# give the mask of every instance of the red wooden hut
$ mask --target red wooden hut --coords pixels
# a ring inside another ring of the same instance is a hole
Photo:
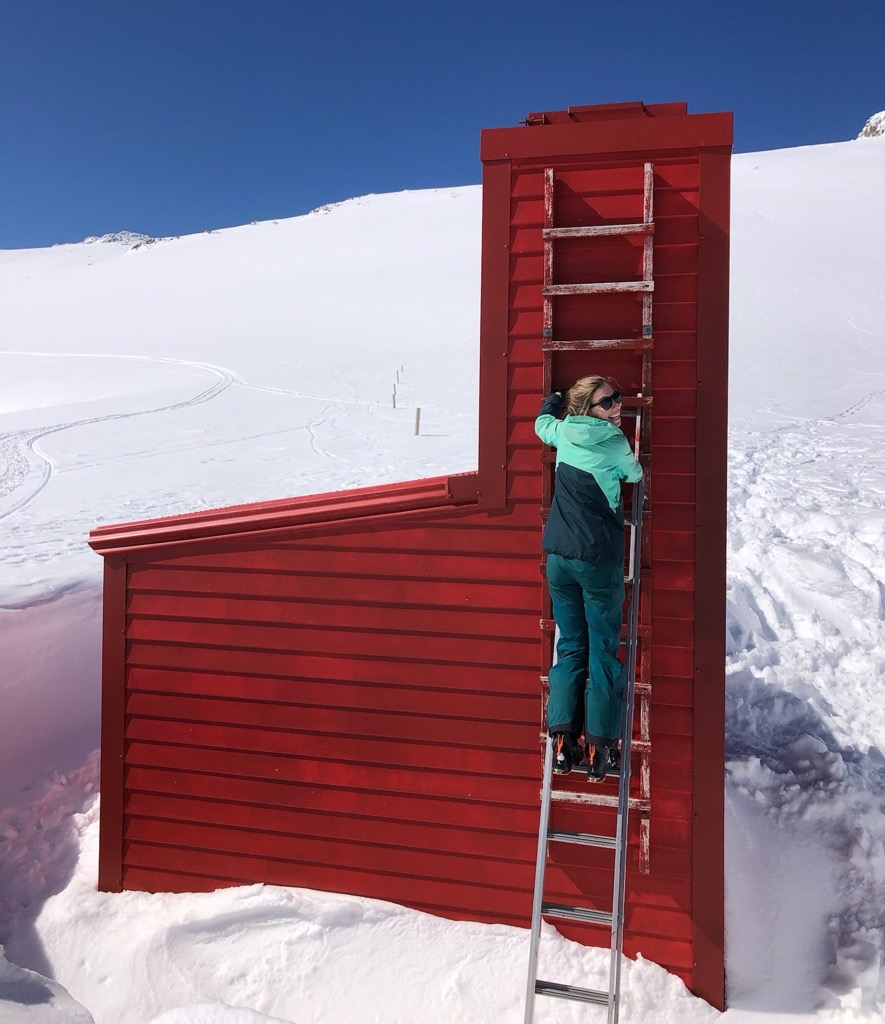
[[[591,371],[614,376],[643,420],[641,443],[650,478],[641,633],[640,793],[628,880],[625,951],[651,958],[682,976],[691,988],[717,1006],[723,1005],[723,755],[726,402],[730,114],[689,115],[684,104],[632,104],[532,114],[522,127],[483,132],[483,242],[478,472],[98,528],[89,542],[105,558],[100,888],[187,891],[256,882],[304,886],[388,899],[443,916],[528,925],[537,837],[542,682],[550,663],[552,635],[541,572],[542,507],[549,502],[550,465],[531,429],[543,391]],[[611,862],[587,862],[591,852],[558,853],[548,873],[548,894],[563,902],[611,901]],[[588,943],[608,943],[608,932],[578,923],[563,929]]]

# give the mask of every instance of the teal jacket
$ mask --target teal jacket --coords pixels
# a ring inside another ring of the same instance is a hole
[[[594,564],[620,564],[624,558],[624,523],[621,481],[636,482],[642,478],[642,469],[622,431],[607,421],[591,416],[568,416],[563,419],[556,417],[563,399],[555,393],[545,399],[535,425],[535,432],[543,442],[557,448],[554,496],[543,538],[544,551]]]

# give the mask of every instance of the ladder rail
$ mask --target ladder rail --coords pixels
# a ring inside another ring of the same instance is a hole
[[[526,992],[524,1024],[533,1024],[534,1010],[534,999],[536,990],[542,914],[542,898],[547,852],[552,782],[552,739],[548,733],[546,740],[543,773],[543,786],[541,796],[541,810],[535,875],[528,974]]]
[[[524,1024],[533,1024],[535,995],[540,994],[577,999],[607,1006],[608,1024],[618,1024],[622,950],[623,946],[629,813],[632,802],[630,795],[633,712],[635,703],[636,665],[638,650],[638,625],[644,483],[640,480],[634,487],[631,514],[632,535],[630,556],[634,567],[627,611],[627,630],[625,656],[626,679],[624,708],[622,712],[621,763],[617,804],[616,834],[610,848],[615,852],[612,915],[587,911],[585,915],[560,913],[570,908],[546,907],[556,916],[593,919],[610,920],[612,939],[607,999],[602,998],[603,994],[538,980],[541,924],[546,905],[543,896],[549,840],[560,838],[549,826],[552,797],[552,737],[546,736],[537,853],[536,861]]]
[[[617,1024],[618,1018],[622,950],[623,946],[626,881],[626,860],[628,841],[632,740],[638,643],[638,622],[641,567],[641,548],[644,495],[644,483],[641,479],[634,487],[631,515],[633,530],[631,553],[633,564],[633,580],[627,614],[627,639],[625,655],[627,674],[621,745],[621,766],[619,786],[613,891],[614,889],[608,1015],[608,1024]]]

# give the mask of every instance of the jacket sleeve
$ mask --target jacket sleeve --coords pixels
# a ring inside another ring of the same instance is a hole
[[[546,444],[557,447],[559,435],[563,421],[558,418],[564,397],[554,391],[544,399],[538,416],[534,425],[535,433]]]
[[[618,474],[623,480],[632,483],[638,482],[643,476],[643,470],[641,465],[634,455],[629,442],[623,434],[618,439],[618,450],[616,454],[615,467]]]

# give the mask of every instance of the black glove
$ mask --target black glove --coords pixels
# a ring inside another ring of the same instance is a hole
[[[563,391],[554,391],[543,400],[540,412],[540,415],[547,414],[559,417],[564,397]]]

